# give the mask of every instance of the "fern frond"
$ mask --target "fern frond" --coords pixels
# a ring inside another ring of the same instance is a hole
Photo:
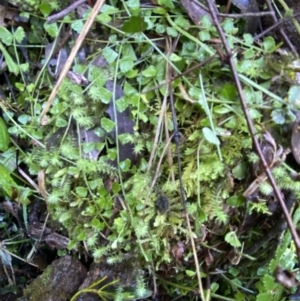
[[[104,256],[107,255],[110,250],[110,247],[106,246],[107,247],[102,247],[96,248],[93,252],[93,256],[94,258],[99,260],[100,259]]]
[[[118,263],[121,263],[125,258],[125,256],[120,254],[117,255],[108,257],[106,260],[107,263],[111,265]]]

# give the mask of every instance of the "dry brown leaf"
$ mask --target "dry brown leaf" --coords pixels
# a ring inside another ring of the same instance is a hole
[[[178,260],[182,258],[185,250],[183,242],[179,241],[173,246],[172,251],[172,253],[176,261],[177,260]]]
[[[300,165],[300,121],[298,116],[297,119],[294,124],[292,132],[291,141],[292,152],[295,159],[298,164]]]
[[[209,16],[209,13],[198,4],[190,0],[181,0],[182,5],[186,10],[188,14],[194,23],[198,25],[200,20],[203,16]]]
[[[40,194],[45,198],[43,199],[47,199],[47,193],[45,185],[45,172],[44,170],[40,170],[38,173],[38,187]]]

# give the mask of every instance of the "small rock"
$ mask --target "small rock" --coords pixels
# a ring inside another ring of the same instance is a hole
[[[64,257],[53,261],[51,265],[47,267],[43,274],[38,277],[29,285],[24,290],[24,296],[17,300],[22,301],[64,301],[68,300],[77,292],[80,285],[86,277],[87,272],[86,268],[82,265],[80,261],[70,256],[66,256]]]

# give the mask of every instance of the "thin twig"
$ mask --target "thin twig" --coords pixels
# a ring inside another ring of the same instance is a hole
[[[272,15],[276,13],[272,10],[265,12],[257,12],[233,14],[228,13],[230,9],[232,2],[231,4],[231,0],[228,0],[226,8],[225,13],[220,13],[218,12],[216,13],[218,17],[238,18],[253,17],[260,17],[268,15]],[[191,0],[194,4],[198,6],[209,14],[209,9],[206,7],[200,2],[196,0]]]
[[[158,120],[157,127],[154,140],[153,143],[152,149],[148,163],[147,172],[149,172],[152,167],[152,165],[155,154],[158,144],[160,133],[164,115],[165,110],[166,112],[167,98],[167,94],[165,94],[160,111],[159,119]]]
[[[77,53],[83,42],[94,21],[98,14],[100,9],[105,2],[105,0],[97,0],[96,4],[94,5],[93,9],[82,30],[76,41],[76,42],[61,72],[56,84],[53,89],[41,114],[41,116],[40,121],[42,125],[47,124],[47,120],[43,120],[46,114],[49,110],[52,104],[60,86],[62,82],[70,68],[75,58]]]
[[[156,90],[161,87],[165,85],[169,84],[175,80],[183,76],[188,74],[197,69],[209,63],[215,58],[218,56],[215,54],[214,54],[200,63],[199,63],[194,66],[190,68],[189,68],[180,74],[173,77],[171,77],[170,81],[169,79],[152,88],[142,91],[143,94]]]
[[[294,226],[288,210],[287,209],[279,189],[270,170],[265,158],[263,154],[258,140],[256,136],[256,132],[249,114],[249,110],[242,90],[242,86],[236,69],[233,55],[229,46],[223,30],[217,18],[216,12],[217,8],[212,0],[207,0],[208,5],[211,13],[212,18],[216,27],[218,31],[229,59],[229,62],[232,73],[238,92],[240,100],[241,105],[244,113],[248,128],[252,138],[253,143],[257,152],[262,163],[269,180],[274,190],[274,194],[279,202],[288,225],[290,231],[296,246],[297,252],[298,261],[300,262],[300,240]]]
[[[275,13],[271,15],[274,24],[266,30],[254,37],[254,40],[256,40],[262,37],[271,31],[278,27],[279,27],[279,32],[283,38],[286,43],[289,47],[293,53],[295,57],[298,57],[298,55],[297,51],[294,46],[291,42],[290,40],[283,29],[280,25],[286,22],[291,20],[295,17],[299,15],[300,15],[300,13],[297,13],[293,15],[294,16],[288,18],[284,18],[280,20],[277,18],[270,0],[266,0],[267,5],[269,10],[274,12]]]
[[[170,147],[169,146],[167,150],[168,152],[167,154],[168,158],[168,162],[169,164],[172,181],[173,184],[175,184],[175,177],[173,165],[173,158],[172,151]],[[166,40],[166,44],[171,53],[175,52],[177,44],[179,40],[180,34],[179,34],[172,45],[169,43],[171,43],[170,39],[167,38]],[[170,138],[168,128],[168,114],[166,110],[165,112],[165,119],[164,117],[165,129],[166,140],[167,142]],[[170,82],[171,74],[170,72],[166,72],[166,76],[168,82],[169,80]]]
[[[256,17],[271,16],[275,15],[275,13],[274,12],[266,11],[268,12],[264,12],[248,13],[230,14],[223,13],[219,13],[218,16],[222,17],[226,17],[235,19],[239,19],[247,17]]]
[[[172,118],[174,130],[173,139],[176,145],[176,152],[178,168],[178,176],[180,191],[180,196],[182,204],[184,209],[184,213],[187,224],[189,234],[194,258],[197,277],[198,281],[199,291],[202,301],[206,301],[206,296],[205,298],[202,282],[197,252],[196,245],[194,240],[193,233],[190,222],[189,216],[187,212],[186,200],[186,196],[183,185],[182,176],[181,156],[180,153],[180,138],[181,136],[178,129],[177,117],[175,107],[172,87],[171,82],[167,85],[170,101],[170,105],[172,113]],[[170,78],[172,74],[172,68],[168,62],[167,64],[167,73],[169,73],[168,77]],[[170,53],[167,54],[170,55]]]
[[[46,23],[50,24],[58,20],[63,18],[64,17],[72,11],[74,10],[80,5],[86,2],[86,0],[78,0],[76,1],[61,11],[55,14],[48,17],[47,16]]]

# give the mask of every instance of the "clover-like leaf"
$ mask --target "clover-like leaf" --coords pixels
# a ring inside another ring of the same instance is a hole
[[[215,145],[220,145],[220,141],[216,134],[209,128],[208,127],[204,127],[202,130],[203,133],[206,140],[211,143]]]
[[[101,120],[101,125],[104,129],[107,132],[111,132],[115,126],[116,125],[115,122],[114,122],[108,118],[104,117]]]
[[[231,245],[231,246],[236,247],[241,247],[241,243],[238,238],[235,231],[232,231],[228,233],[225,236],[225,241]]]

